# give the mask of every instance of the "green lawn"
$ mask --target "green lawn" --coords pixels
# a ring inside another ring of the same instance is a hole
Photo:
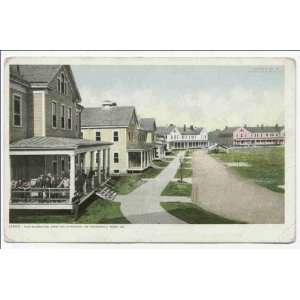
[[[93,195],[90,205],[80,211],[79,217],[75,222],[74,216],[69,213],[61,212],[52,212],[26,213],[14,213],[10,215],[10,222],[13,223],[59,223],[72,224],[70,223],[79,224],[128,224],[129,222],[123,215],[120,209],[120,203],[100,199],[99,197]]]
[[[169,165],[169,162],[158,160],[156,160],[152,162],[154,163],[154,164],[159,167],[165,167]]]
[[[132,175],[128,175],[124,176],[112,177],[109,184],[113,186],[113,190],[117,192],[118,194],[125,195],[130,193],[131,192],[143,183],[141,180],[141,174],[136,174]]]
[[[187,152],[186,150],[185,157],[193,156],[192,155],[193,152],[191,150],[188,150]]]
[[[242,224],[242,222],[232,220],[228,219],[222,217],[204,210],[196,205],[192,203],[170,202],[161,202],[161,206],[167,211],[171,214],[187,223],[192,224]]]
[[[163,159],[169,162],[173,161],[174,159],[174,157],[166,157]]]
[[[187,169],[183,168],[182,171],[183,180],[185,178],[191,178],[192,176],[192,169]],[[175,178],[181,178],[181,172],[180,168],[179,168],[176,173],[175,176]]]
[[[142,173],[141,174],[141,178],[153,178],[157,176],[163,169],[156,169],[151,167],[149,168]]]
[[[210,154],[214,157],[223,161],[228,162],[247,162],[251,167],[231,167],[240,175],[249,178],[254,179],[256,183],[269,189],[274,191],[283,193],[285,191],[277,186],[280,185],[284,185],[284,147],[276,148],[257,148],[249,150],[243,150],[226,153]]]
[[[163,196],[184,196],[189,197],[191,196],[192,188],[192,184],[188,183],[182,183],[170,181],[161,194]]]

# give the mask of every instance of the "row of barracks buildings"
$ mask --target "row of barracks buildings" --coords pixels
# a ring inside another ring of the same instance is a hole
[[[74,209],[74,200],[81,203],[97,190],[99,191],[111,176],[119,176],[133,172],[142,172],[151,166],[153,160],[164,159],[166,153],[176,150],[205,148],[209,146],[208,131],[204,128],[191,125],[179,127],[172,124],[158,128],[154,118],[138,118],[135,106],[118,106],[116,102],[104,101],[100,107],[84,108],[81,104],[82,100],[70,65],[10,65],[9,115],[9,122],[11,189],[10,209]],[[278,125],[249,127],[245,125],[241,127],[227,127],[216,132],[214,143],[230,146],[255,146],[284,145],[284,127]]]
[[[9,135],[10,143],[11,187],[10,209],[74,209],[74,198],[81,203],[91,195],[95,190],[99,190],[110,177],[135,172],[141,172],[150,167],[154,159],[163,159],[166,153],[176,149],[202,148],[208,145],[207,131],[203,128],[198,128],[193,126],[180,128],[173,125],[158,128],[154,118],[138,118],[134,106],[118,106],[116,102],[106,101],[100,107],[84,108],[81,104],[82,100],[73,75],[71,67],[67,65],[10,65],[10,91],[9,95],[10,125]]]

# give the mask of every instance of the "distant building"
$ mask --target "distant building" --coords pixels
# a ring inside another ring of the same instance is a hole
[[[167,144],[167,150],[170,151],[177,149],[191,149],[204,148],[208,147],[208,134],[206,128],[200,128],[192,126],[188,127],[184,126],[185,127],[176,127],[175,125],[171,125],[167,127],[159,127],[158,132],[160,136],[164,136]]]
[[[157,128],[156,123],[154,118],[143,118],[139,120],[139,121],[141,129],[145,131],[147,135],[146,142],[149,143],[154,143],[155,145],[155,154],[153,159],[163,159],[165,156],[165,146],[164,139],[161,138],[157,133]]]
[[[217,145],[218,144],[223,145],[228,147],[233,145],[233,134],[236,129],[238,129],[238,127],[230,127],[226,126],[223,130],[219,132],[216,138]]]
[[[83,138],[96,141],[100,141],[104,140],[112,143],[111,148],[111,152],[112,156],[110,162],[110,169],[112,174],[124,174],[135,171],[143,171],[149,167],[155,155],[155,149],[154,134],[153,130],[147,127],[147,129],[141,127],[134,107],[132,106],[118,106],[115,102],[105,101],[101,107],[85,108],[82,113],[81,128]],[[146,122],[145,126],[150,124]]]
[[[233,133],[233,146],[243,147],[244,146],[272,146],[283,145],[285,141],[285,131],[283,126],[276,125],[274,126],[270,126],[258,125],[255,127],[250,127],[246,126],[237,128]]]

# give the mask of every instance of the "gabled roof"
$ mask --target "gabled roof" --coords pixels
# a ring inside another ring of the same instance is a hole
[[[85,147],[109,145],[113,144],[109,142],[100,142],[92,140],[81,139],[77,138],[53,137],[33,137],[31,138],[23,139],[10,144],[10,150],[27,150],[25,149],[36,150],[42,149],[44,150],[49,149],[47,150],[70,149],[75,149]]]
[[[185,130],[182,126],[182,128],[178,128],[178,129],[182,136],[183,135],[199,135],[201,132],[203,128],[200,127],[200,128],[197,127],[192,129],[189,127],[185,128]]]
[[[135,114],[135,108],[132,106],[114,106],[109,108],[97,107],[87,107],[83,109],[81,116],[81,127],[103,127],[110,126],[119,127],[117,126],[125,127],[129,126],[130,122]]]
[[[72,71],[70,65],[10,65],[10,70],[11,76],[16,78],[20,80],[21,79],[26,82],[32,84],[44,84],[48,85],[51,82],[62,66],[67,69],[68,74],[72,81],[72,85],[75,89],[78,99],[81,100],[81,97],[77,87],[75,79]]]
[[[169,134],[175,127],[176,126],[159,126],[161,127],[157,127],[156,131],[157,135],[159,135],[164,136]]]
[[[48,83],[50,82],[61,67],[61,65],[18,65],[19,73],[22,78],[28,82],[33,83]],[[11,66],[11,69],[14,69],[14,66]]]
[[[143,130],[148,131],[155,131],[156,129],[156,123],[154,118],[143,118],[139,120],[140,125]]]

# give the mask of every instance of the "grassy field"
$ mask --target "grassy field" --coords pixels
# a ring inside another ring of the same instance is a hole
[[[120,209],[120,203],[103,200],[96,196],[93,196],[93,198],[88,206],[80,212],[79,217],[75,222],[74,216],[69,213],[47,212],[39,212],[38,214],[18,213],[11,214],[10,219],[11,223],[49,223],[82,224],[128,224],[129,222],[123,215]]]
[[[192,203],[170,202],[161,202],[161,206],[171,214],[180,219],[190,224],[242,224],[242,222],[227,219],[209,212],[202,209],[196,205]]]
[[[283,192],[285,191],[277,186],[280,185],[284,185],[284,147],[276,148],[258,148],[249,150],[233,151],[235,152],[225,153],[211,154],[212,156],[225,162],[245,162],[249,164],[249,167],[231,167],[240,175],[249,178],[254,179],[256,183],[267,188],[276,192]]]
[[[152,162],[154,163],[154,164],[159,167],[165,167],[169,165],[169,162],[158,160],[156,160]]]
[[[188,169],[184,168],[183,167],[182,172],[183,179],[186,178],[191,178],[192,176],[192,169]],[[181,173],[180,168],[179,168],[176,173],[175,176],[175,178],[179,178],[181,177]]]
[[[192,184],[188,183],[180,183],[171,181],[168,184],[162,192],[161,195],[164,196],[184,196],[189,197],[191,196],[192,188]]]
[[[193,152],[190,150],[189,150],[185,152],[185,157],[193,156],[192,155]]]
[[[109,184],[113,186],[113,190],[122,195],[127,195],[138,187],[143,183],[142,179],[153,178],[157,176],[164,169],[155,169],[151,167],[146,170],[145,171],[140,173],[123,176],[120,176],[112,177]]]
[[[116,191],[118,194],[125,195],[129,194],[131,192],[143,183],[141,180],[142,178],[140,174],[136,174],[132,175],[128,175],[124,176],[112,177],[110,183],[113,187],[114,191]]]
[[[141,174],[141,178],[153,178],[157,176],[159,174],[160,174],[163,169],[156,169],[151,167],[149,168],[142,173]]]

